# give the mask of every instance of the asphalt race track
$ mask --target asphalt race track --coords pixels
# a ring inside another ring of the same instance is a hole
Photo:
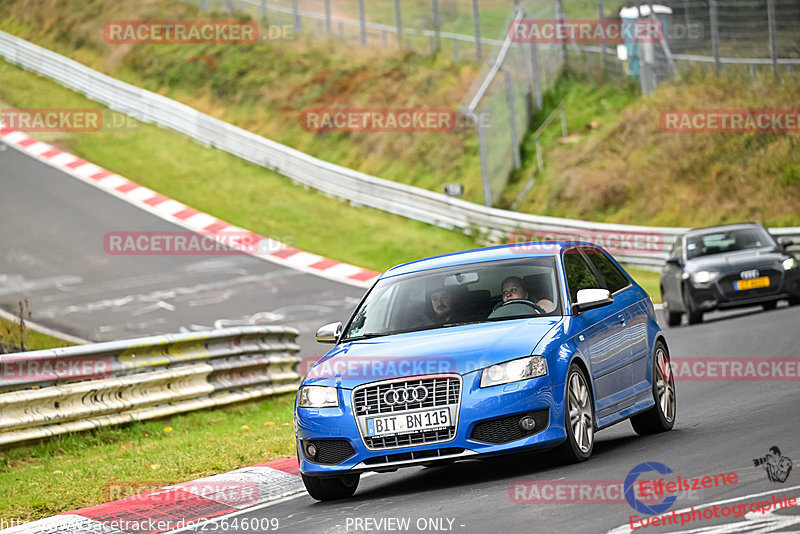
[[[316,328],[327,322],[347,319],[364,290],[244,255],[109,255],[104,251],[103,236],[110,231],[186,231],[172,224],[6,146],[0,144],[0,215],[3,246],[0,252],[0,309],[15,313],[20,300],[27,297],[33,321],[90,341],[105,341],[149,335],[255,324],[292,325],[300,330],[301,356],[321,356],[327,349],[312,340]]]
[[[627,503],[515,502],[515,482],[623,481],[634,466],[643,462],[661,462],[683,478],[737,472],[737,484],[682,494],[672,509],[697,508],[722,501],[752,502],[773,494],[800,497],[800,467],[783,484],[768,481],[765,470],[752,462],[776,444],[787,458],[800,459],[800,398],[796,381],[752,381],[678,381],[678,419],[673,432],[649,437],[636,436],[627,422],[598,433],[593,459],[580,465],[559,466],[547,454],[524,454],[429,468],[413,468],[363,477],[356,495],[350,500],[320,504],[304,494],[238,513],[237,518],[277,518],[280,533],[398,532],[542,532],[546,533],[607,532],[627,524],[635,511]],[[315,328],[324,322],[347,318],[362,290],[246,256],[111,256],[103,251],[103,235],[110,231],[171,231],[179,228],[11,149],[0,151],[1,211],[4,246],[0,254],[0,307],[13,312],[21,298],[28,298],[34,321],[90,340],[109,340],[151,334],[248,324],[286,324],[300,328],[304,356],[321,354],[326,349],[310,340]],[[749,310],[708,314],[705,324],[665,330],[672,358],[753,357],[798,358],[800,309],[783,306],[774,311]],[[640,529],[650,532],[734,532],[800,532],[800,512],[797,508],[770,514],[750,514],[738,519],[706,520],[681,527]],[[250,528],[232,528],[230,516],[206,523],[207,531],[226,518],[228,532],[255,532]]]

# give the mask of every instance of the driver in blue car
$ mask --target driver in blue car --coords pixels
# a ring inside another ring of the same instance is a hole
[[[552,312],[555,308],[554,303],[547,299],[536,299],[534,295],[529,298],[528,290],[526,290],[522,279],[515,276],[509,276],[502,283],[501,295],[503,303],[513,300],[528,300],[535,303],[547,313]]]

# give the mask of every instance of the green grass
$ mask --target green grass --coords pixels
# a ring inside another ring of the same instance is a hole
[[[234,224],[283,241],[293,246],[345,262],[380,271],[396,264],[431,255],[479,246],[468,236],[371,209],[355,207],[308,190],[269,170],[253,165],[220,151],[206,148],[179,134],[150,125],[141,125],[136,129],[125,131],[102,131],[39,136],[86,159],[173,198]],[[56,84],[4,62],[0,62],[0,99],[14,106],[44,108],[56,107],[95,108],[99,105]]]
[[[13,321],[9,321],[0,317],[0,355],[5,350],[10,351],[17,351],[24,348],[25,351],[29,351],[70,346],[73,344],[62,340],[42,333],[28,327],[20,328],[19,320]]]
[[[0,519],[29,521],[112,500],[121,493],[127,497],[129,491],[140,492],[171,484],[207,476],[295,454],[292,427],[294,395],[288,394],[257,402],[252,402],[218,410],[194,412],[165,419],[54,437],[42,442],[14,447],[0,452],[0,485],[4,490],[0,495]],[[126,486],[144,482],[149,487]]]

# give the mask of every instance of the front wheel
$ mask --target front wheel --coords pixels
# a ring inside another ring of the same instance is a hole
[[[337,477],[315,477],[302,474],[302,479],[307,491],[311,497],[319,501],[326,501],[347,498],[351,497],[355,492],[358,486],[360,478],[360,474],[354,474]]]
[[[679,326],[681,322],[682,317],[682,313],[673,311],[671,307],[668,300],[662,290],[662,302],[663,312],[669,327]]]
[[[635,432],[640,435],[654,434],[670,430],[674,427],[676,412],[676,402],[674,378],[667,349],[663,342],[658,341],[656,345],[653,362],[653,383],[652,387],[655,403],[653,407],[643,413],[633,416],[630,420]]]
[[[581,462],[589,459],[593,450],[594,426],[594,414],[592,394],[588,384],[588,380],[583,370],[574,363],[570,365],[565,386],[565,423],[567,439],[556,451],[556,455],[563,461],[569,463]]]
[[[687,312],[688,320],[688,324],[692,325],[700,323],[703,321],[703,312],[695,308],[693,300],[687,289],[684,295],[685,308]]]
[[[762,304],[762,307],[764,311],[770,311],[776,309],[777,305],[777,301],[771,301],[773,302],[769,302]]]

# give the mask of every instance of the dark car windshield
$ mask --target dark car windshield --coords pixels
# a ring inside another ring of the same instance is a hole
[[[767,231],[760,227],[746,227],[710,233],[688,235],[686,245],[688,259],[715,254],[742,250],[776,246],[775,241]]]
[[[461,324],[502,320],[545,315],[562,315],[554,257],[543,257],[463,265],[398,276],[380,280],[358,308],[344,335],[344,340],[361,339],[405,332],[439,328]],[[502,291],[504,287],[514,292],[507,291],[508,304],[502,305]]]

